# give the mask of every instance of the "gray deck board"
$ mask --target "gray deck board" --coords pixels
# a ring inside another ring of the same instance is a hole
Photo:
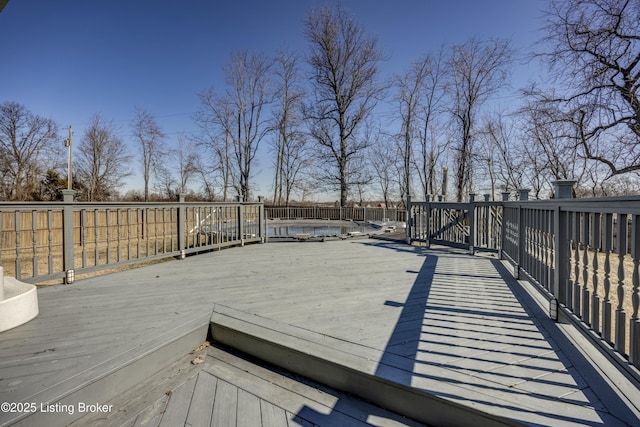
[[[238,389],[238,408],[237,427],[254,427],[263,425],[263,416],[262,403],[268,403],[263,401],[262,401],[256,396],[243,389]]]
[[[193,395],[197,377],[193,377],[185,383],[181,385],[171,393],[170,399],[163,414],[160,424],[160,427],[170,427],[180,425],[184,425],[186,422],[191,400]]]
[[[316,243],[285,243],[247,246],[77,281],[74,285],[44,287],[38,290],[40,315],[23,326],[0,333],[0,401],[18,402],[57,399],[94,377],[106,374],[123,357],[135,357],[187,325],[210,317],[214,304],[226,306],[307,331],[321,342],[323,336],[339,340],[362,355],[368,355],[377,366],[394,365],[406,370],[412,386],[428,389],[452,381],[468,395],[446,394],[457,389],[439,389],[447,399],[492,410],[524,422],[572,425],[577,422],[621,424],[617,414],[628,420],[640,413],[633,389],[617,376],[608,377],[589,365],[591,358],[587,345],[576,347],[568,337],[569,330],[546,319],[540,309],[526,305],[516,283],[505,279],[504,274],[491,258],[469,256],[454,250],[426,249],[398,243],[361,240]],[[493,401],[477,399],[477,387],[513,404],[500,406]],[[158,403],[143,417],[146,424],[159,415],[162,394],[146,404]],[[278,404],[279,408],[297,417],[301,409]],[[0,414],[0,426],[16,418],[11,414]],[[222,388],[231,392],[238,385],[228,383]],[[133,417],[123,417],[121,421],[143,422]],[[211,399],[194,392],[194,399]],[[230,397],[220,393],[222,401]]]
[[[238,387],[235,385],[225,381],[219,380],[217,384],[214,404],[213,409],[213,413],[211,421],[211,426],[235,426],[237,422],[238,404]]]
[[[278,407],[263,400],[260,401],[260,406],[262,418],[261,419],[263,427],[287,427],[288,423],[284,409]]]
[[[189,412],[186,420],[186,424],[192,426],[208,426],[211,422],[214,403],[217,385],[217,378],[211,375],[201,373],[197,378],[192,400],[189,405]]]

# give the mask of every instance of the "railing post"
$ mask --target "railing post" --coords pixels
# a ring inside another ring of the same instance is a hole
[[[508,202],[510,197],[511,193],[507,191],[501,192],[501,201],[503,202],[502,209],[502,218],[500,224],[500,248],[498,254],[499,259],[503,260],[503,249],[505,245],[506,234],[505,223],[506,225],[505,214],[505,209],[504,202]]]
[[[238,204],[238,208],[237,212],[238,218],[238,230],[241,246],[242,248],[244,245],[244,215],[243,196],[239,195],[235,197]]]
[[[554,297],[552,304],[566,304],[567,300],[567,284],[569,276],[569,254],[570,250],[568,238],[569,234],[568,213],[562,209],[560,200],[554,210],[554,276],[551,291]],[[572,188],[575,183],[573,180],[560,180],[553,183],[555,187],[554,193],[557,200],[572,198]],[[556,316],[553,320],[558,320]]]
[[[184,201],[184,194],[177,194],[176,198],[178,203],[177,210],[177,221],[176,228],[177,232],[178,246],[180,253],[180,259],[184,259],[186,255],[185,254],[185,225],[186,219]]]
[[[407,194],[406,199],[406,240],[407,244],[411,244],[412,242],[412,235],[411,226],[413,218],[412,219],[411,212],[412,211],[411,204],[411,196]]]
[[[469,234],[469,251],[471,255],[474,255],[475,235],[476,228],[475,223],[475,194],[470,192],[469,197],[469,209],[468,207],[469,215],[469,221],[470,225]]]
[[[258,216],[259,226],[260,242],[264,244],[267,240],[266,225],[266,219],[264,203],[264,196],[258,196],[259,208],[259,212]]]
[[[515,269],[515,277],[520,280],[520,270],[524,261],[525,254],[525,250],[526,230],[524,226],[524,213],[521,203],[518,207],[518,248],[516,264]],[[529,189],[518,189],[520,202],[528,201],[529,195]]]
[[[490,200],[491,194],[484,194],[484,202],[488,202],[482,207],[482,212],[483,228],[481,231],[483,234],[481,244],[486,245],[487,248],[491,248],[492,244],[491,223],[490,225],[491,217],[491,208],[488,203]]]
[[[555,199],[568,199],[573,198],[573,190],[572,192],[573,187],[576,182],[575,180],[559,180],[554,182],[553,181],[554,189]]]
[[[67,189],[61,191],[63,196],[63,245],[64,249],[63,256],[63,268],[65,272],[64,284],[71,284],[75,281],[74,258],[74,197],[77,191]]]
[[[431,227],[431,195],[427,194],[425,196],[425,207],[426,223],[425,228],[426,236],[426,247],[428,248],[430,247]]]

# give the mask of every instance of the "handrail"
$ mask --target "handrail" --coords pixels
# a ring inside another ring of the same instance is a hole
[[[0,265],[4,266],[5,273],[28,283],[62,280],[66,283],[73,283],[75,275],[112,267],[170,257],[182,258],[189,254],[266,240],[266,227],[263,202],[185,202],[182,196],[175,202],[153,202],[149,203],[129,202],[77,202],[73,200],[73,192],[67,194],[62,202],[46,203],[0,202],[0,228],[2,235],[0,250]]]
[[[547,299],[557,301],[562,311],[607,350],[614,350],[621,362],[639,379],[640,357],[640,195],[608,198],[531,200],[493,202],[472,200],[468,203],[412,202],[408,197],[410,217],[407,228],[407,240],[423,242],[428,245],[435,243],[466,248],[472,253],[482,250],[494,251],[513,265],[515,277],[531,281]],[[441,231],[460,225],[460,217],[452,212],[463,212],[468,232],[467,241]],[[441,223],[443,218],[450,222]]]

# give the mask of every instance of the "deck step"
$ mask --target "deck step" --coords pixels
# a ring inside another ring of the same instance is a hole
[[[138,385],[107,403],[117,409],[107,415],[91,414],[77,420],[67,427],[79,427],[89,425],[93,427],[126,426],[157,426],[262,425],[342,426],[363,427],[370,425],[401,427],[422,427],[420,423],[382,409],[369,403],[279,370],[238,353],[213,346],[182,358]],[[205,362],[200,364],[191,363],[195,356],[204,358]]]
[[[266,413],[283,411],[287,419],[295,425],[340,426],[362,427],[372,424],[382,426],[422,426],[422,424],[346,394],[301,377],[277,369],[272,366],[258,363],[242,354],[236,354],[213,346],[208,351],[207,361],[203,367],[203,373],[209,373],[219,380],[231,383],[240,390],[244,390],[260,401],[263,408],[268,407],[274,408]],[[265,423],[265,411],[262,410],[263,425],[274,425]],[[260,423],[253,423],[250,425],[260,425]]]
[[[81,427],[86,426],[99,427],[141,425],[158,425],[174,391],[178,389],[201,372],[201,365],[190,363],[196,355],[186,354],[177,360],[128,390],[119,394],[105,404],[112,406],[112,410],[107,414],[91,413],[87,414],[73,422],[67,427]]]
[[[40,391],[29,397],[29,401],[42,402],[47,407],[56,406],[55,417],[50,413],[39,411],[32,413],[15,414],[16,418],[2,419],[1,426],[9,425],[34,427],[45,426],[65,426],[88,414],[80,412],[80,403],[87,405],[97,404],[102,405],[147,379],[203,343],[207,336],[209,314],[205,317],[200,316],[141,342],[132,344],[129,348],[90,368],[62,381],[51,387]],[[69,408],[69,410],[59,410],[59,408]]]
[[[379,350],[342,340],[225,306],[216,304],[211,319],[210,333],[214,341],[335,389],[356,395],[379,406],[420,422],[432,425],[478,425],[489,426],[522,425],[515,421],[483,412],[406,385],[407,372],[392,365],[379,366],[382,354]]]

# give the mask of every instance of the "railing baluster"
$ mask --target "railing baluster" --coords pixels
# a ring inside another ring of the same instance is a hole
[[[632,222],[631,253],[633,264],[631,301],[633,310],[629,325],[630,339],[630,348],[629,355],[630,361],[636,368],[640,368],[640,320],[639,316],[640,294],[640,273],[639,269],[640,261],[640,215],[633,215]]]
[[[96,266],[100,264],[99,259],[99,241],[100,243],[99,236],[99,212],[98,208],[94,208],[94,234],[95,238],[94,243],[94,265]]]
[[[80,231],[82,240],[81,252],[82,260],[81,262],[82,268],[87,268],[87,233],[86,220],[87,222],[86,215],[86,209],[80,209],[80,215],[82,226]]]
[[[145,257],[149,257],[150,255],[150,221],[149,208],[144,208],[143,211],[143,237],[146,241],[146,250]],[[145,224],[146,226],[146,233],[145,230]]]
[[[603,249],[605,253],[604,268],[604,277],[603,281],[604,291],[604,298],[602,302],[602,335],[605,341],[612,344],[612,328],[613,324],[612,313],[612,306],[610,298],[611,278],[611,263],[610,259],[613,248],[613,214],[607,213],[604,217],[604,230]]]
[[[21,252],[21,212],[17,209],[14,214],[14,218],[15,242],[16,243],[15,250],[16,259],[15,260],[15,276],[19,281],[22,277]]]
[[[554,234],[556,217],[555,216],[555,212],[549,209],[548,214],[548,254],[549,258],[548,263],[549,267],[548,270],[548,289],[551,294],[554,294],[554,288],[553,281],[555,277],[555,268],[556,264],[555,257],[556,255],[555,238]]]
[[[154,255],[158,255],[158,208],[154,208],[153,213],[154,211],[154,241],[155,239],[154,246]]]
[[[581,285],[579,277],[580,277],[580,253],[579,249],[580,245],[580,214],[574,211],[572,215],[573,219],[573,232],[574,256],[574,276],[573,299],[571,307],[572,311],[578,316],[580,316],[580,311]]]
[[[131,242],[132,238],[131,233],[131,225],[132,219],[131,212],[131,208],[127,208],[126,211],[126,219],[127,241],[127,260],[131,260],[132,259],[131,248]]]
[[[573,281],[571,277],[572,257],[572,236],[573,224],[572,220],[573,216],[570,212],[566,212],[564,216],[564,225],[566,232],[566,250],[561,252],[559,255],[560,260],[566,267],[566,279],[563,284],[564,288],[564,303],[569,310],[572,310],[573,298]]]
[[[166,218],[166,209],[164,206],[161,211],[162,213],[162,253],[166,253],[167,251],[167,239]]]
[[[535,213],[535,218],[536,238],[537,253],[536,254],[536,278],[540,284],[544,287],[544,261],[543,228],[542,221],[543,215],[542,210],[536,208]]]
[[[32,261],[33,267],[32,268],[33,278],[38,276],[38,230],[37,224],[38,220],[37,215],[37,210],[32,210],[31,220],[32,238],[32,250],[33,252],[32,257]]]
[[[618,284],[616,289],[617,293],[618,302],[616,310],[615,323],[615,349],[622,354],[625,354],[626,344],[626,314],[624,310],[624,284],[625,276],[624,259],[627,252],[627,214],[618,214],[617,233],[618,268]]]
[[[53,244],[53,212],[49,209],[47,212],[47,218],[48,240],[48,274],[52,275],[54,272],[54,267]]]
[[[142,225],[141,220],[142,209],[140,208],[136,208],[136,235],[137,249],[136,258],[139,259],[141,258],[141,233],[142,233],[141,229]]]
[[[111,234],[110,213],[110,209],[107,208],[105,212],[106,224],[106,246],[107,244],[106,251],[106,264],[109,264],[111,259]]]
[[[121,209],[117,208],[119,209],[116,209],[116,219],[117,235],[116,240],[117,238],[117,250],[116,252],[117,262],[121,262],[122,258],[121,247],[121,242],[122,238],[121,233]]]
[[[583,259],[583,263],[582,261],[583,269],[582,274],[583,278],[582,283],[582,300],[581,317],[586,324],[590,324],[591,319],[590,312],[590,301],[591,303],[590,293],[588,285],[589,281],[589,259],[590,227],[589,221],[590,219],[590,215],[583,212],[581,216],[582,223]]]
[[[600,237],[601,227],[601,215],[598,213],[591,213],[591,232],[590,241],[593,253],[592,268],[592,280],[593,292],[591,298],[591,325],[595,332],[600,333],[601,329],[599,313],[600,307],[600,302],[598,286],[599,284],[599,254],[601,242]]]

